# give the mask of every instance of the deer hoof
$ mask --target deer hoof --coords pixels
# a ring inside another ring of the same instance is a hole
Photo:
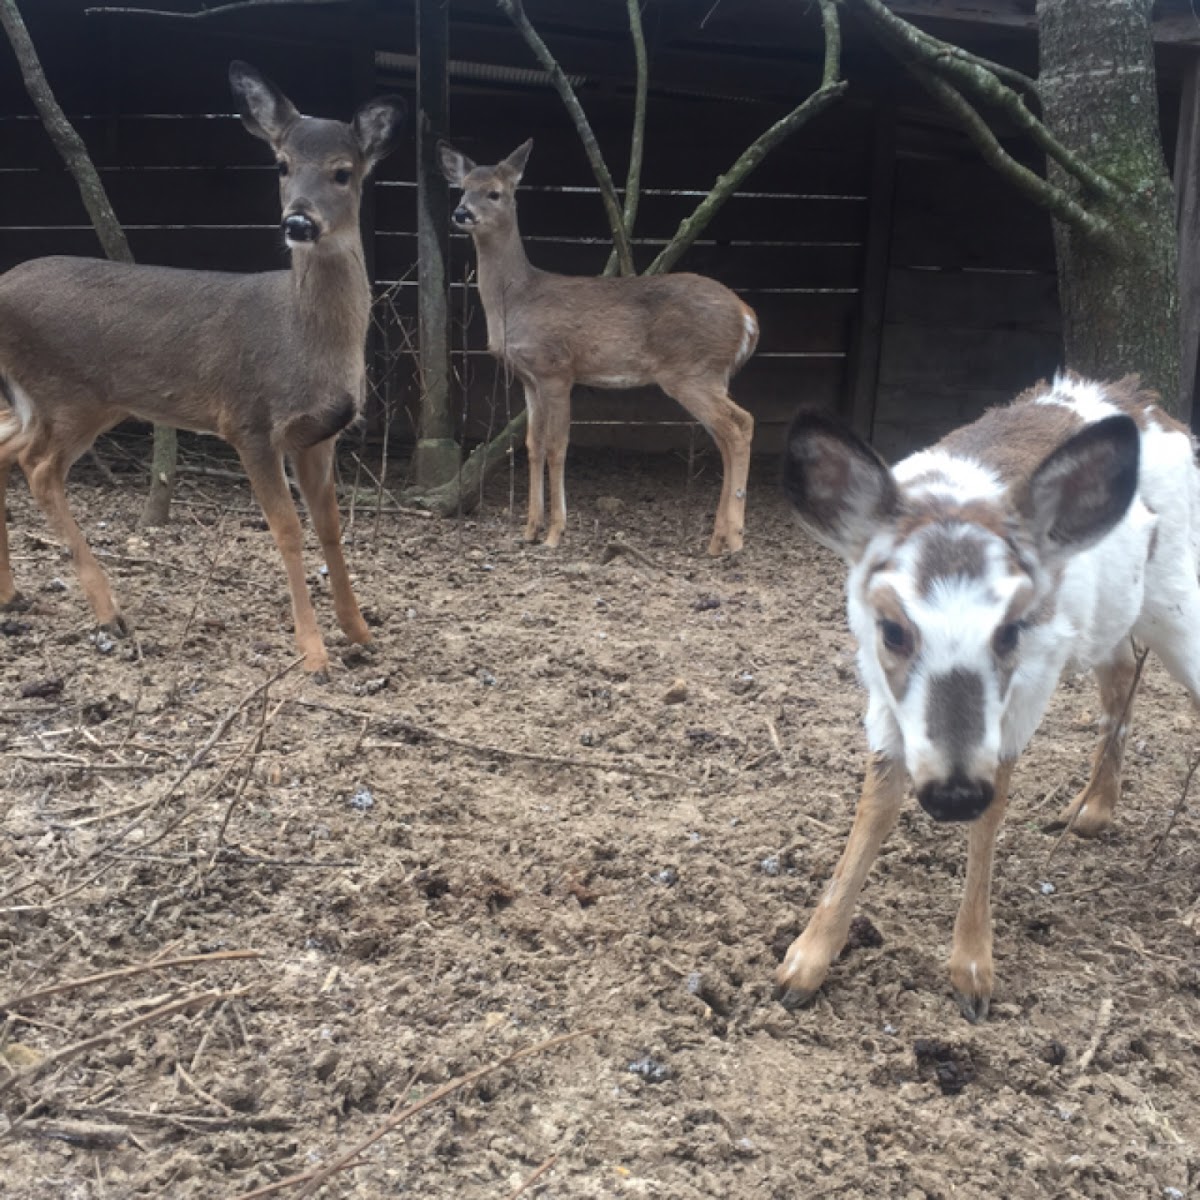
[[[129,627],[124,617],[119,613],[99,625],[100,631],[112,637],[123,638],[129,636]]]
[[[1085,793],[1064,807],[1047,827],[1047,831],[1052,832],[1060,831],[1068,827],[1075,835],[1085,838],[1095,838],[1106,832],[1112,826],[1112,808],[1099,802],[1097,798]]]
[[[981,957],[966,961],[952,962],[950,972],[954,998],[964,1018],[973,1024],[986,1020],[989,1014],[993,980],[993,971],[990,956],[985,960]]]
[[[818,949],[815,954],[811,940],[806,946],[803,933],[790,947],[776,974],[776,996],[782,1005],[790,1011],[809,1003],[820,989],[828,972],[830,959]]]
[[[954,997],[960,1011],[965,1019],[972,1024],[978,1024],[987,1020],[990,1009],[990,995],[972,995],[955,990]]]

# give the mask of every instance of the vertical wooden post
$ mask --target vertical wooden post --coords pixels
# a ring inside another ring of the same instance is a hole
[[[1181,346],[1180,373],[1180,417],[1194,425],[1198,416],[1195,400],[1200,378],[1200,177],[1200,55],[1188,64],[1181,97],[1174,166],[1179,264]]]
[[[873,431],[884,322],[893,220],[896,128],[894,102],[885,94],[877,100],[874,115],[871,180],[858,312],[853,330],[848,368],[846,414],[856,432],[869,440]]]
[[[418,438],[413,461],[413,477],[417,487],[434,487],[449,481],[458,469],[460,454],[454,435],[450,398],[449,317],[448,265],[450,197],[437,160],[437,139],[445,133],[448,119],[448,0],[417,0],[415,11],[418,61],[416,130],[417,152],[418,338],[421,388]]]

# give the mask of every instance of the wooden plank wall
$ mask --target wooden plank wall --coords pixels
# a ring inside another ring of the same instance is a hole
[[[235,270],[285,266],[270,153],[235,119],[225,80],[229,58],[245,57],[275,77],[305,111],[347,116],[363,86],[355,77],[353,25],[344,10],[293,10],[285,25],[259,12],[232,32],[213,23],[83,17],[81,0],[42,0],[27,13],[53,86],[91,147],[140,261]],[[900,119],[875,435],[885,452],[897,454],[1023,386],[1056,363],[1057,322],[1049,223],[950,138],[931,153],[927,138],[906,115]],[[840,104],[772,154],[679,265],[725,281],[757,309],[763,330],[758,354],[733,382],[733,395],[757,416],[756,449],[777,449],[789,416],[802,401],[845,409],[848,357],[860,311],[875,121],[870,94]],[[556,94],[547,87],[453,78],[450,137],[472,158],[492,162],[530,135],[536,140],[519,206],[530,257],[538,266],[571,272],[599,272],[607,255],[603,211],[584,155]],[[643,266],[744,146],[785,111],[785,104],[696,95],[678,88],[652,96],[636,253]],[[33,113],[16,73],[0,69],[0,268],[45,253],[95,254],[99,249],[77,194]],[[411,142],[384,163],[375,186],[374,272],[390,318],[376,344],[376,375],[392,403],[392,430],[409,437],[417,395],[410,341],[415,315],[415,187]],[[457,373],[467,386],[458,417],[468,437],[480,437],[519,410],[523,400],[484,353],[483,319],[475,293],[464,286],[473,258],[466,237],[452,245]],[[658,392],[581,392],[575,402],[575,442],[653,449],[686,447],[695,434],[683,411]],[[629,89],[598,79],[581,87],[582,97],[618,181],[626,170]],[[390,4],[389,38],[376,48],[411,55],[411,23],[401,3]],[[486,60],[490,41],[470,32],[456,44],[453,28],[451,56]],[[412,95],[412,75],[381,71],[379,87]],[[492,61],[529,63],[510,35]],[[697,90],[728,82],[711,71]],[[682,58],[665,59],[678,77]]]

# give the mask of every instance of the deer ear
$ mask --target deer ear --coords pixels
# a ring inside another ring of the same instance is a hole
[[[249,132],[273,145],[277,144],[288,127],[300,117],[298,110],[274,84],[249,64],[236,59],[230,64],[229,77],[231,88],[239,105],[241,118]]]
[[[376,163],[394,150],[398,142],[407,114],[407,103],[402,97],[395,95],[386,95],[367,102],[353,115],[352,126],[355,137],[367,163],[366,169],[369,173]]]
[[[1135,422],[1127,415],[1115,415],[1088,426],[1058,447],[1039,465],[1017,497],[1016,506],[1029,527],[1040,555],[1047,565],[1056,565],[1101,540],[1125,515],[1135,495],[1139,476],[1140,437]]]
[[[898,507],[898,492],[892,472],[879,455],[862,439],[822,412],[804,409],[796,415],[788,434],[783,465],[783,489],[802,523],[815,538],[852,564],[858,561],[873,536],[894,517]]]
[[[439,141],[437,148],[444,177],[453,186],[462,187],[466,176],[474,169],[476,164],[444,141]]]
[[[523,175],[528,159],[533,147],[533,139],[528,139],[505,159],[501,165],[507,167],[514,175],[514,184],[519,183]]]

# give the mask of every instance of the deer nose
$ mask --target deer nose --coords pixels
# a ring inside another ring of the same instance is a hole
[[[924,810],[938,822],[964,822],[976,819],[988,808],[995,794],[991,782],[968,779],[964,774],[954,774],[948,781],[932,782],[925,785],[918,791],[918,800]]]
[[[453,220],[455,224],[461,227],[467,226],[475,223],[475,219],[474,214],[464,206],[460,206],[455,209],[453,215]]]
[[[291,242],[305,243],[317,241],[320,233],[319,228],[314,220],[306,214],[298,212],[294,212],[287,215],[282,222],[282,228],[287,239]]]

